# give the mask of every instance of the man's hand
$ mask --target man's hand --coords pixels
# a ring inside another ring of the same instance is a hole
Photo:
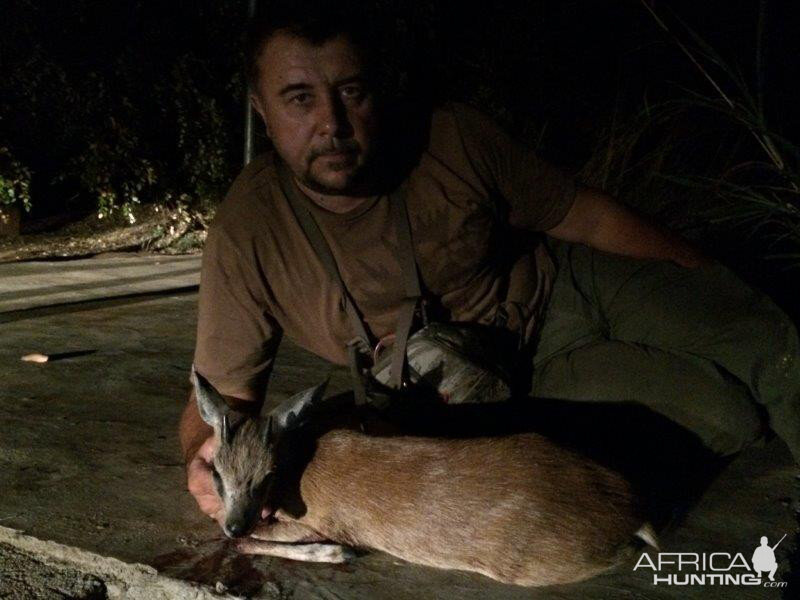
[[[699,268],[713,265],[714,261],[693,246],[686,243],[677,247],[671,259],[675,263],[682,267],[689,268]]]
[[[182,416],[179,428],[180,445],[186,465],[188,489],[197,502],[201,511],[219,522],[224,518],[223,506],[214,486],[211,466],[213,457],[217,447],[217,442],[212,428],[201,419],[193,391]]]
[[[222,502],[217,493],[213,482],[211,462],[217,446],[216,438],[212,435],[202,445],[197,452],[189,461],[187,465],[187,481],[189,490],[196,500],[201,511],[221,524],[224,517],[224,508]]]

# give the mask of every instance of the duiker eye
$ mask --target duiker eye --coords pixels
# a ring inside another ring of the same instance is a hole
[[[268,488],[271,477],[271,474],[267,474],[257,485],[251,485],[250,488],[251,497],[256,498],[260,498],[264,496]]]
[[[216,468],[212,467],[212,477],[217,494],[222,498],[223,493],[223,489],[224,489],[220,474],[219,473]]]

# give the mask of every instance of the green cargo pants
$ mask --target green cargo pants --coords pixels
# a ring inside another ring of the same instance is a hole
[[[721,455],[733,454],[763,435],[766,422],[788,445],[796,461],[800,463],[800,349],[795,325],[769,298],[747,286],[728,269],[720,265],[688,270],[663,261],[640,261],[598,252],[581,245],[547,240],[559,268],[536,345],[531,393],[535,396],[580,401],[631,401],[643,404],[695,433],[708,448]]]

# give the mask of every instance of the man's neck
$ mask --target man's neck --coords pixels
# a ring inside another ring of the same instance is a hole
[[[356,208],[369,199],[363,196],[331,195],[320,193],[309,188],[301,182],[296,179],[295,180],[301,191],[316,205],[324,209],[334,213],[346,213]]]

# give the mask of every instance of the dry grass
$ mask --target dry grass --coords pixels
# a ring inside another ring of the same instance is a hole
[[[614,120],[590,160],[581,171],[580,177],[588,183],[602,187],[628,203],[705,242],[712,252],[725,257],[748,255],[753,259],[751,268],[763,268],[772,273],[800,269],[800,147],[769,127],[760,82],[750,83],[697,35],[673,16],[668,20],[658,14],[643,0],[642,4],[692,66],[698,69],[709,85],[708,93],[683,89],[682,98],[653,106],[646,106],[636,115],[623,121]],[[757,33],[760,49],[763,33],[760,23]]]

